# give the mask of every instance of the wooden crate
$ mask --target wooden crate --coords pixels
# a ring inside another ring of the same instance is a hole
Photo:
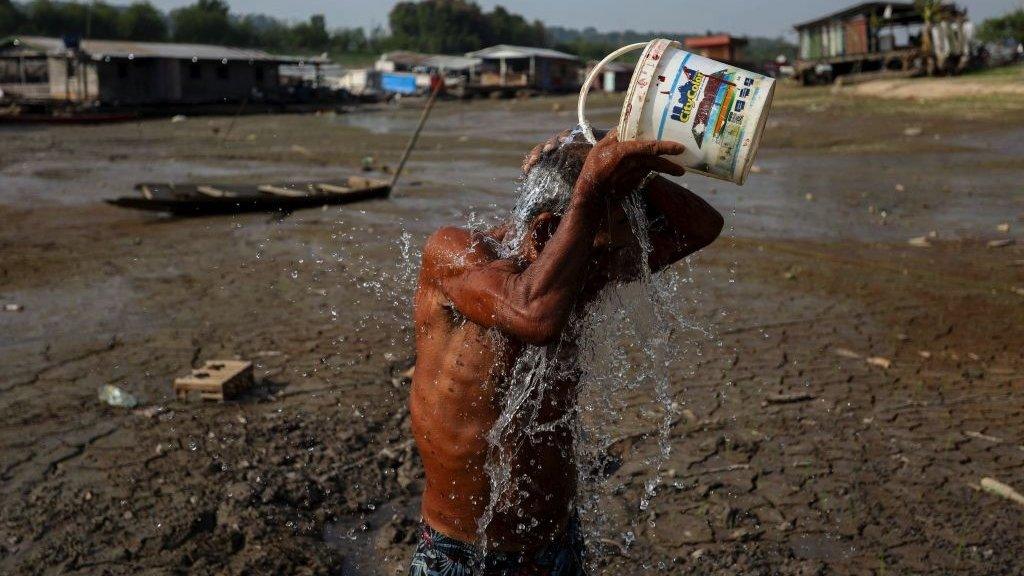
[[[173,386],[175,393],[180,400],[187,400],[190,394],[197,393],[201,399],[223,401],[234,398],[251,387],[253,383],[253,367],[252,362],[232,360],[212,360],[207,362],[200,368],[194,369],[189,376],[176,379]]]

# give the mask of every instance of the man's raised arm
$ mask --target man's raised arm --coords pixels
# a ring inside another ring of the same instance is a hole
[[[680,170],[660,156],[681,154],[682,145],[668,142],[619,142],[612,133],[591,150],[574,190],[569,208],[557,224],[550,217],[537,223],[530,232],[543,247],[538,256],[522,271],[511,260],[493,260],[480,263],[467,262],[458,273],[440,276],[439,286],[458,311],[475,323],[485,327],[494,327],[527,343],[541,345],[553,342],[558,338],[581,291],[588,268],[595,235],[603,222],[606,201],[612,193],[611,185],[622,172],[641,168],[672,173]],[[556,226],[554,232],[550,233],[549,226]]]
[[[652,252],[649,259],[649,264],[652,271],[659,271],[695,252],[711,244],[720,234],[724,225],[724,220],[721,214],[701,198],[689,190],[662,177],[656,177],[648,185],[647,196],[651,214],[654,218],[663,220],[652,233]]]

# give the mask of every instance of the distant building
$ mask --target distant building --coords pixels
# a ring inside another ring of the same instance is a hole
[[[684,42],[685,50],[716,61],[735,64],[742,61],[742,48],[748,44],[747,39],[734,37],[728,34],[720,34],[716,35],[688,37]]]
[[[467,80],[481,64],[481,59],[458,56],[419,53],[407,51],[393,51],[382,54],[375,63],[372,71],[353,72],[348,75],[350,84],[361,85],[361,93],[373,92],[411,94],[427,92],[430,88],[430,74],[438,73],[447,78],[450,85],[453,80],[463,79]]]
[[[5,93],[31,100],[53,100],[120,105],[179,104],[218,103],[276,97],[281,87],[279,68],[283,65],[320,65],[323,60],[276,56],[259,50],[233,48],[207,45],[97,40],[72,41],[46,37],[22,36],[0,40],[0,87]]]
[[[559,92],[574,91],[580,89],[583,64],[577,56],[550,49],[507,45],[499,45],[468,53],[467,57],[482,60],[478,72],[474,73],[471,83],[484,88],[531,89],[547,92]]]
[[[595,80],[593,87],[596,90],[601,90],[608,93],[623,92],[627,90],[636,66],[618,62],[610,62],[603,67],[602,72],[599,78]],[[584,77],[588,77],[599,62],[596,60],[588,62]]]
[[[973,27],[966,17],[966,13],[951,3],[941,5],[935,18],[935,23],[926,34],[924,18],[912,2],[864,2],[843,10],[796,25],[799,36],[799,58],[794,67],[797,77],[807,82],[819,77],[830,79],[844,75],[885,71],[914,73],[946,68],[954,60],[957,67],[967,63],[960,60],[969,57]]]

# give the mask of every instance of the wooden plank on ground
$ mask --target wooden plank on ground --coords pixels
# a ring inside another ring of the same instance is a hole
[[[186,400],[191,393],[198,393],[203,400],[215,400],[222,401],[230,399],[247,390],[253,384],[253,367],[251,362],[232,360],[215,360],[206,362],[201,368],[192,370],[189,376],[176,379],[173,386],[174,392],[180,400]]]

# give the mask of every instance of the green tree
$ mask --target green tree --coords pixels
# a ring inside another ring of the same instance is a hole
[[[330,36],[327,31],[325,17],[322,15],[315,15],[311,17],[309,22],[299,23],[292,28],[292,33],[294,45],[299,48],[321,51],[327,50],[330,40]]]
[[[988,42],[1000,42],[1008,39],[1012,39],[1018,42],[1024,42],[1024,9],[1019,9],[1001,17],[988,19],[983,22],[979,28],[978,37],[982,40]]]
[[[87,4],[78,2],[60,3],[49,0],[33,0],[27,7],[28,24],[27,31],[54,36],[77,36],[97,38],[117,37],[118,17],[117,9],[103,2],[95,1]]]
[[[16,5],[9,0],[0,0],[0,37],[18,32],[25,22],[25,17]]]
[[[483,44],[484,38],[489,36],[489,28],[487,20],[477,4],[463,0],[425,0],[421,2],[401,2],[395,5],[389,16],[392,33],[392,39],[396,47],[427,52],[448,53],[464,52],[480,48]]]
[[[135,2],[121,12],[118,23],[118,37],[125,39],[147,41],[163,41],[167,39],[168,34],[166,18],[161,12],[148,2]]]
[[[232,21],[229,17],[229,6],[222,0],[199,0],[194,4],[174,10],[170,14],[173,27],[173,37],[176,41],[222,44],[233,39]]]

